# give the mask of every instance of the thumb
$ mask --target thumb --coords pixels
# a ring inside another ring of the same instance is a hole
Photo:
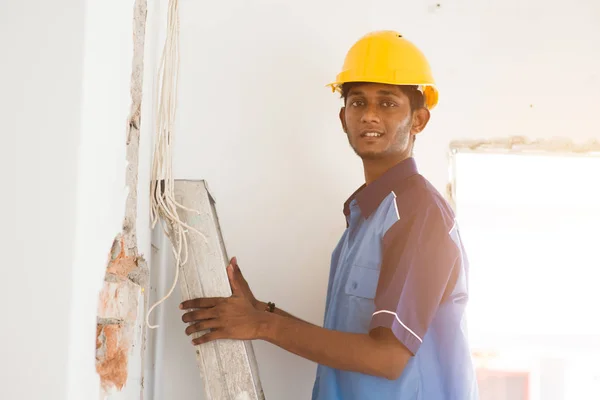
[[[227,267],[227,273],[230,284],[232,290],[232,294],[235,295],[239,293],[239,285],[238,283],[235,275],[233,266],[230,263]]]
[[[231,266],[232,265],[234,272],[241,274],[241,272],[238,264],[237,259],[236,257],[233,257],[230,262]]]

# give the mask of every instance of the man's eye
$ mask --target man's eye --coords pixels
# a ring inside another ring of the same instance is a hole
[[[358,100],[351,102],[351,106],[356,107],[362,106],[364,103],[362,101]]]
[[[395,107],[396,105],[395,103],[387,101],[385,101],[381,104],[385,107]]]

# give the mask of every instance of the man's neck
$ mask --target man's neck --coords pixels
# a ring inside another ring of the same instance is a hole
[[[391,168],[403,161],[411,157],[410,154],[399,158],[389,159],[363,160],[363,164],[365,179],[365,183],[368,185],[376,180],[380,177],[387,171]]]

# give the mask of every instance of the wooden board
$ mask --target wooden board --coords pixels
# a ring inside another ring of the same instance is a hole
[[[200,214],[179,209],[178,214],[180,219],[206,236],[208,242],[192,231],[188,234],[188,262],[180,268],[180,284],[183,300],[201,297],[226,297],[232,295],[226,272],[226,267],[229,261],[217,215],[214,197],[210,193],[204,180],[175,180],[175,198],[178,203],[190,209],[199,211]],[[205,391],[205,400],[264,400],[264,397],[252,344],[250,341],[227,340],[219,340],[201,345],[195,346],[196,358]]]

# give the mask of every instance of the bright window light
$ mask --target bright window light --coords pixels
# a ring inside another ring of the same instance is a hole
[[[519,358],[526,358],[528,363],[550,370],[543,357],[555,357],[566,371],[544,379],[544,373],[532,391],[531,399],[543,399],[553,392],[556,399],[587,398],[591,395],[600,396],[600,369],[597,361],[600,355],[600,205],[600,157],[577,155],[465,152],[454,153],[454,197],[458,223],[470,263],[469,304],[467,309],[469,336],[474,351],[509,354],[503,359],[506,365],[515,364]]]
[[[458,153],[455,162],[457,216],[471,265],[470,331],[472,337],[491,334],[600,334],[600,289],[600,157],[469,153]]]

